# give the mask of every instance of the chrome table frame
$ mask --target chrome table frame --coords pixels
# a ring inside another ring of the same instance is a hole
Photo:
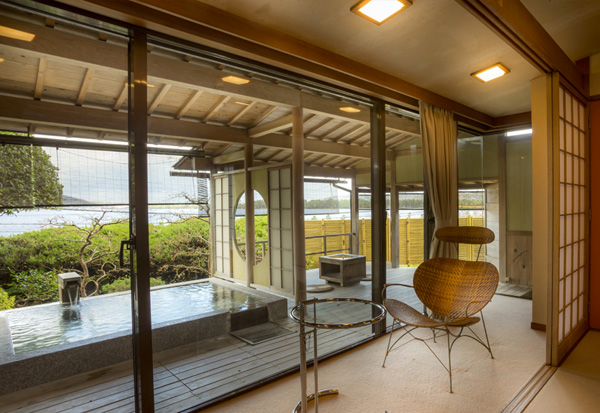
[[[307,412],[307,406],[310,401],[315,400],[315,412],[318,412],[318,401],[319,397],[338,394],[338,389],[329,389],[318,391],[318,366],[317,343],[317,329],[341,329],[356,328],[371,325],[385,319],[386,311],[382,305],[367,300],[354,298],[327,298],[325,299],[314,299],[303,301],[289,311],[290,318],[299,324],[300,355],[301,401],[294,407],[293,412]],[[379,313],[370,319],[353,323],[337,323],[329,324],[316,322],[316,304],[327,302],[359,302],[371,306],[372,310],[379,310]],[[313,343],[314,381],[315,393],[307,395],[307,361],[306,352],[307,346],[306,339],[309,334],[313,334]],[[309,305],[313,305],[313,322],[305,320],[305,316]],[[309,330],[305,330],[308,326]]]

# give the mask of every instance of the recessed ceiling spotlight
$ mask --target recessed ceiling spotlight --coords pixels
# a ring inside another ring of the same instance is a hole
[[[487,82],[502,76],[510,72],[510,70],[500,63],[499,63],[487,68],[471,74],[470,75],[483,82]]]
[[[361,112],[361,110],[357,108],[353,107],[340,107],[339,109],[342,111],[349,113],[357,113]]]
[[[378,25],[379,25],[386,21],[394,15],[412,5],[410,0],[362,0],[351,8],[351,11],[369,20]]]
[[[30,42],[35,38],[35,34],[30,33],[4,26],[0,26],[0,36],[7,37],[19,40]]]
[[[221,79],[225,82],[234,84],[239,85],[243,85],[249,83],[250,81],[249,79],[241,78],[242,77],[233,76],[229,75],[231,76],[226,76]]]

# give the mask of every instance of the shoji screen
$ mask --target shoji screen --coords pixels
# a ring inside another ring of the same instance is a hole
[[[557,174],[558,193],[555,192],[555,210],[558,214],[558,238],[555,242],[555,250],[558,254],[558,273],[554,280],[555,303],[554,307],[557,336],[557,363],[561,360],[571,347],[587,329],[588,252],[588,150],[586,130],[587,116],[586,105],[566,88],[559,84],[558,94],[558,113],[554,136],[558,138],[557,152],[555,149],[555,165],[559,166],[555,174],[555,183]],[[556,157],[558,151],[558,164]]]

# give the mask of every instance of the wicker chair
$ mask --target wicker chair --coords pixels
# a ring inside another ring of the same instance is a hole
[[[488,244],[494,241],[495,237],[494,233],[489,229],[484,227],[468,226],[455,226],[453,227],[445,227],[436,231],[435,236],[438,239],[445,242],[454,243],[458,253],[458,244],[465,244],[480,245],[480,246],[476,260],[479,260],[479,256],[483,245]]]
[[[422,263],[417,269],[414,276],[414,289],[419,299],[435,316],[429,316],[418,311],[403,302],[386,297],[387,289],[393,286],[401,286],[413,288],[413,286],[401,284],[386,284],[382,292],[384,305],[389,315],[394,318],[384,361],[383,368],[390,352],[401,339],[408,334],[414,339],[422,341],[436,357],[449,373],[450,390],[452,394],[452,375],[451,352],[456,340],[461,337],[470,337],[485,347],[493,358],[484,322],[482,322],[486,341],[482,340],[470,327],[484,319],[474,316],[489,303],[497,288],[499,276],[495,266],[486,262],[475,262],[446,258],[433,258]],[[436,329],[447,332],[448,350],[448,365],[443,362],[424,339],[416,337],[411,332],[418,328],[431,328],[435,337]],[[400,325],[405,331],[392,345],[392,338],[396,325]]]

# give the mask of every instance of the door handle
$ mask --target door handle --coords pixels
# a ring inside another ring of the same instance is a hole
[[[119,263],[120,267],[124,267],[124,255],[123,253],[125,249],[130,250],[131,250],[131,246],[133,245],[133,240],[129,239],[131,240],[122,240],[120,244],[119,255]]]

